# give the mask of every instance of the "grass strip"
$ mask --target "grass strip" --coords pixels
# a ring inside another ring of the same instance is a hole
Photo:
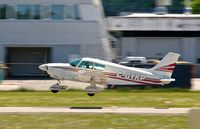
[[[18,114],[14,115],[0,115],[0,128],[5,129],[57,129],[91,129],[186,129],[187,125],[187,117],[185,116],[162,116],[154,115],[156,116],[142,115],[120,114],[41,114]]]
[[[36,106],[43,107],[60,107],[74,107],[81,106],[104,107],[116,106],[123,107],[200,107],[200,92],[188,92],[190,91],[184,92],[177,91],[169,92],[160,92],[156,91],[156,92],[149,91],[145,92],[125,91],[111,90],[107,90],[107,91],[100,93],[97,94],[93,97],[88,97],[85,92],[81,91],[71,91],[59,92],[58,94],[54,94],[50,92],[24,92],[20,91],[16,92],[0,92],[0,106],[4,107],[13,106],[25,106],[32,107]]]

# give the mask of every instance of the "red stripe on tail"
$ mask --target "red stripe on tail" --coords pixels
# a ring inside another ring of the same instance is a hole
[[[161,67],[156,69],[158,71],[171,72],[172,73],[175,68],[176,64],[177,63],[172,63],[174,64],[171,64],[164,66]]]

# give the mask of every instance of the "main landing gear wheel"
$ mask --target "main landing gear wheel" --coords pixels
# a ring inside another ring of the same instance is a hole
[[[87,93],[88,96],[93,97],[95,94],[96,93]]]
[[[103,89],[99,87],[95,86],[89,86],[84,89],[84,90],[87,94],[88,96],[92,97],[97,93],[102,91]]]
[[[60,91],[58,90],[51,90],[52,93],[58,93]]]
[[[91,77],[90,83],[91,85],[86,87],[84,90],[87,94],[88,96],[92,97],[98,92],[100,92],[104,89],[101,88],[96,86],[95,81],[95,77]]]
[[[61,89],[59,85],[55,84],[56,85],[52,85],[50,88],[50,91],[53,93],[58,93]]]

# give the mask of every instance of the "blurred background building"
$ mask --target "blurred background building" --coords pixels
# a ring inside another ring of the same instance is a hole
[[[200,63],[200,56],[199,52],[200,48],[200,15],[196,15],[174,14],[159,15],[153,14],[138,14],[134,13],[134,14],[126,16],[121,16],[111,17],[107,18],[108,22],[108,30],[119,38],[118,47],[119,47],[118,51],[118,55],[123,57],[130,56],[143,56],[149,58],[153,58],[160,59],[166,55],[170,51],[182,54],[181,55],[181,59],[192,63]]]
[[[108,41],[107,36],[107,32],[104,20],[104,16],[101,1],[97,0],[1,0],[0,3],[0,62],[8,64],[9,70],[9,75],[14,76],[36,76],[42,74],[40,70],[38,69],[38,65],[49,62],[67,62],[75,58],[84,57],[93,57],[102,59],[107,60],[111,60],[111,50]]]
[[[143,56],[148,58],[161,59],[166,54],[170,51],[182,54],[181,55],[181,60],[187,61],[197,65],[196,70],[196,77],[200,77],[200,60],[200,56],[199,52],[200,48],[200,15],[191,14],[190,0],[175,1],[177,0],[161,0],[147,1],[143,0],[141,5],[132,9],[124,9],[119,7],[119,11],[109,10],[106,15],[119,15],[117,16],[110,16],[107,18],[108,26],[108,30],[118,39],[118,42],[114,43],[115,49],[118,56],[123,58],[127,56]],[[125,6],[128,8],[132,6],[136,5],[141,2],[131,0],[127,0],[126,3],[133,2]],[[104,5],[105,4],[109,3],[107,2],[104,1]],[[149,7],[145,7],[146,4]],[[179,6],[173,6],[177,4]],[[108,4],[107,6],[112,6]]]
[[[9,75],[14,76],[33,76],[42,75],[41,71],[38,69],[38,65],[49,62],[67,62],[73,59],[81,57],[92,57],[106,60],[110,60],[117,57],[136,56],[144,56],[148,58],[153,58],[160,59],[167,53],[170,51],[179,53],[182,55],[181,59],[187,61],[197,64],[200,64],[200,55],[197,50],[200,50],[200,16],[191,14],[190,0],[101,0],[74,0],[4,0],[0,0],[0,63],[6,63],[9,68]],[[198,4],[195,4],[193,12],[198,13]],[[106,23],[104,17],[104,11],[107,18],[107,25]],[[197,65],[198,72],[200,77],[200,67]]]

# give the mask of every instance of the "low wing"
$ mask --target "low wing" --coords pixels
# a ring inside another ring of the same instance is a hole
[[[78,76],[77,79],[84,82],[91,82],[92,81],[97,84],[105,84],[106,82],[106,77],[102,71],[90,70],[81,70],[78,72]],[[93,81],[92,79],[93,77]]]

